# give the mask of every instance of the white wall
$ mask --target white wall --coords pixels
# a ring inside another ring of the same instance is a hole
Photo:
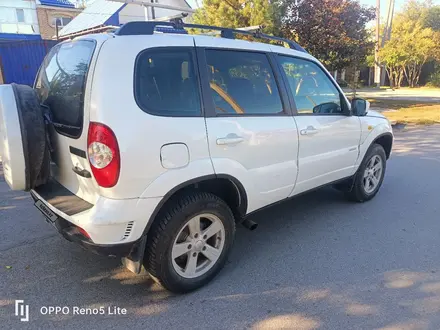
[[[39,34],[39,28],[37,16],[36,7],[35,1],[29,0],[0,0],[0,33],[8,33],[31,34]],[[23,23],[18,23],[17,18],[16,9],[23,9],[25,22]]]

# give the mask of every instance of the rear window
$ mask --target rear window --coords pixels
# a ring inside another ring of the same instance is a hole
[[[35,85],[41,103],[49,109],[51,113],[55,128],[60,133],[70,137],[77,138],[81,135],[83,123],[84,94],[88,70],[95,47],[95,41],[79,40],[60,44],[55,46],[46,57],[40,69]]]
[[[167,49],[155,49],[142,52],[137,59],[135,69],[135,94],[136,100],[140,108],[146,112],[156,115],[165,116],[201,116],[201,109],[197,76],[194,66],[194,54],[193,50],[180,48],[181,49]]]

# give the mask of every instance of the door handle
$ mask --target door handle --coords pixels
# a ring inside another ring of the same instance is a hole
[[[236,144],[240,143],[244,141],[244,138],[236,135],[231,135],[231,134],[227,136],[222,138],[219,138],[216,140],[216,144],[219,145],[225,145]]]
[[[313,135],[319,132],[319,130],[312,126],[308,126],[306,129],[302,129],[300,132],[301,135]]]
[[[74,166],[72,169],[75,173],[85,178],[90,178],[92,177],[90,172],[85,169],[82,169],[77,166]]]

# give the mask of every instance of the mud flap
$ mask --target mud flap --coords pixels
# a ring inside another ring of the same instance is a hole
[[[137,245],[130,254],[129,256],[125,257],[122,258],[122,263],[127,269],[136,274],[142,275],[147,274],[147,272],[143,265],[143,261],[145,250],[147,240],[147,236],[143,236],[139,241]]]

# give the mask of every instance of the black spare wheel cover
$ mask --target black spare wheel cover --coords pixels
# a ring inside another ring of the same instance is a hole
[[[45,183],[48,179],[49,174],[50,158],[48,150],[46,135],[46,128],[42,111],[37,95],[34,89],[26,85],[11,84],[15,95],[17,106],[18,115],[20,123],[22,141],[25,161],[26,174],[26,187],[24,190],[28,191],[34,188],[38,185]]]

